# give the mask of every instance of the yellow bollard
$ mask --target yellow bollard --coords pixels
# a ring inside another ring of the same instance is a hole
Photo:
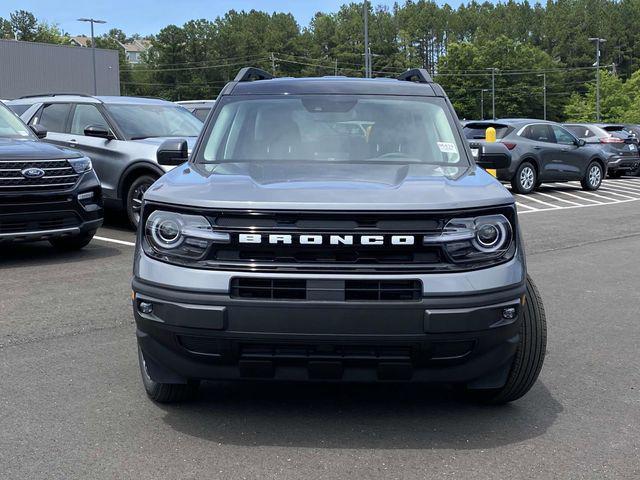
[[[485,136],[485,141],[493,143],[496,142],[496,129],[493,127],[489,127],[486,129]],[[486,171],[490,174],[495,177],[497,176],[497,173],[496,169],[486,169]]]

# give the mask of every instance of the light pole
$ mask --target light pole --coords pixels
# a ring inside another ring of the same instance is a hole
[[[369,44],[368,21],[368,1],[364,0],[363,5],[364,27],[364,46],[365,68],[365,78],[371,78],[371,62]]]
[[[546,83],[546,72],[541,74],[537,75],[539,77],[543,77],[543,119],[546,120],[547,118],[547,99],[546,92],[547,94]]]
[[[481,120],[484,120],[484,92],[486,92],[489,90],[487,89],[481,89]]]
[[[594,65],[596,68],[596,121],[600,123],[600,59],[600,44],[606,42],[606,39],[601,38],[597,37],[590,37],[588,41],[592,41],[596,43],[596,61]]]
[[[492,68],[488,68],[486,69],[491,71],[492,86],[491,91],[492,89],[492,119],[494,120],[496,119],[495,102],[495,73],[497,69],[497,68],[493,67]]]
[[[105,24],[107,21],[90,18],[81,18],[77,21],[85,22],[89,22],[91,25],[91,37],[92,53],[93,73],[94,95],[97,95],[97,83],[96,66],[95,47],[94,28],[94,24]]]

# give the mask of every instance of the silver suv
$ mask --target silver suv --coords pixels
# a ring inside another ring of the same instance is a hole
[[[29,125],[40,125],[48,131],[45,141],[64,147],[74,148],[90,158],[102,185],[106,207],[125,209],[132,225],[137,226],[142,198],[146,190],[171,167],[162,167],[157,163],[156,152],[164,140],[177,138],[186,139],[189,151],[202,127],[202,122],[185,109],[173,103],[158,99],[111,96],[90,96],[74,94],[52,94],[24,97],[6,104]]]
[[[181,165],[161,178],[145,194],[134,261],[133,304],[143,385],[151,398],[164,403],[193,396],[200,380],[212,379],[453,383],[464,387],[486,402],[507,402],[523,396],[535,382],[543,362],[546,338],[545,314],[537,290],[528,278],[513,195],[475,162],[452,107],[441,87],[423,70],[408,71],[397,79],[314,78],[276,79],[259,69],[245,68],[223,90],[188,161],[178,141],[161,148],[159,161]],[[489,168],[507,168],[510,155],[504,144],[488,144],[479,146],[478,163]]]

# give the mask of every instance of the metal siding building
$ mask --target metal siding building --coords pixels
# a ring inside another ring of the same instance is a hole
[[[93,78],[92,49],[88,48],[8,40],[0,40],[0,99],[11,99],[30,94],[72,92],[77,93],[94,94]],[[120,95],[119,72],[119,59],[117,50],[96,49],[96,75],[98,95]]]

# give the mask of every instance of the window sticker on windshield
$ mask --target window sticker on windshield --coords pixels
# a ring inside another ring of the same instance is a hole
[[[18,131],[19,135],[23,136],[27,136],[30,134],[26,131],[19,131],[19,133]]]
[[[454,143],[446,142],[437,142],[438,147],[441,152],[445,153],[449,153],[456,154],[458,153],[456,145]]]

